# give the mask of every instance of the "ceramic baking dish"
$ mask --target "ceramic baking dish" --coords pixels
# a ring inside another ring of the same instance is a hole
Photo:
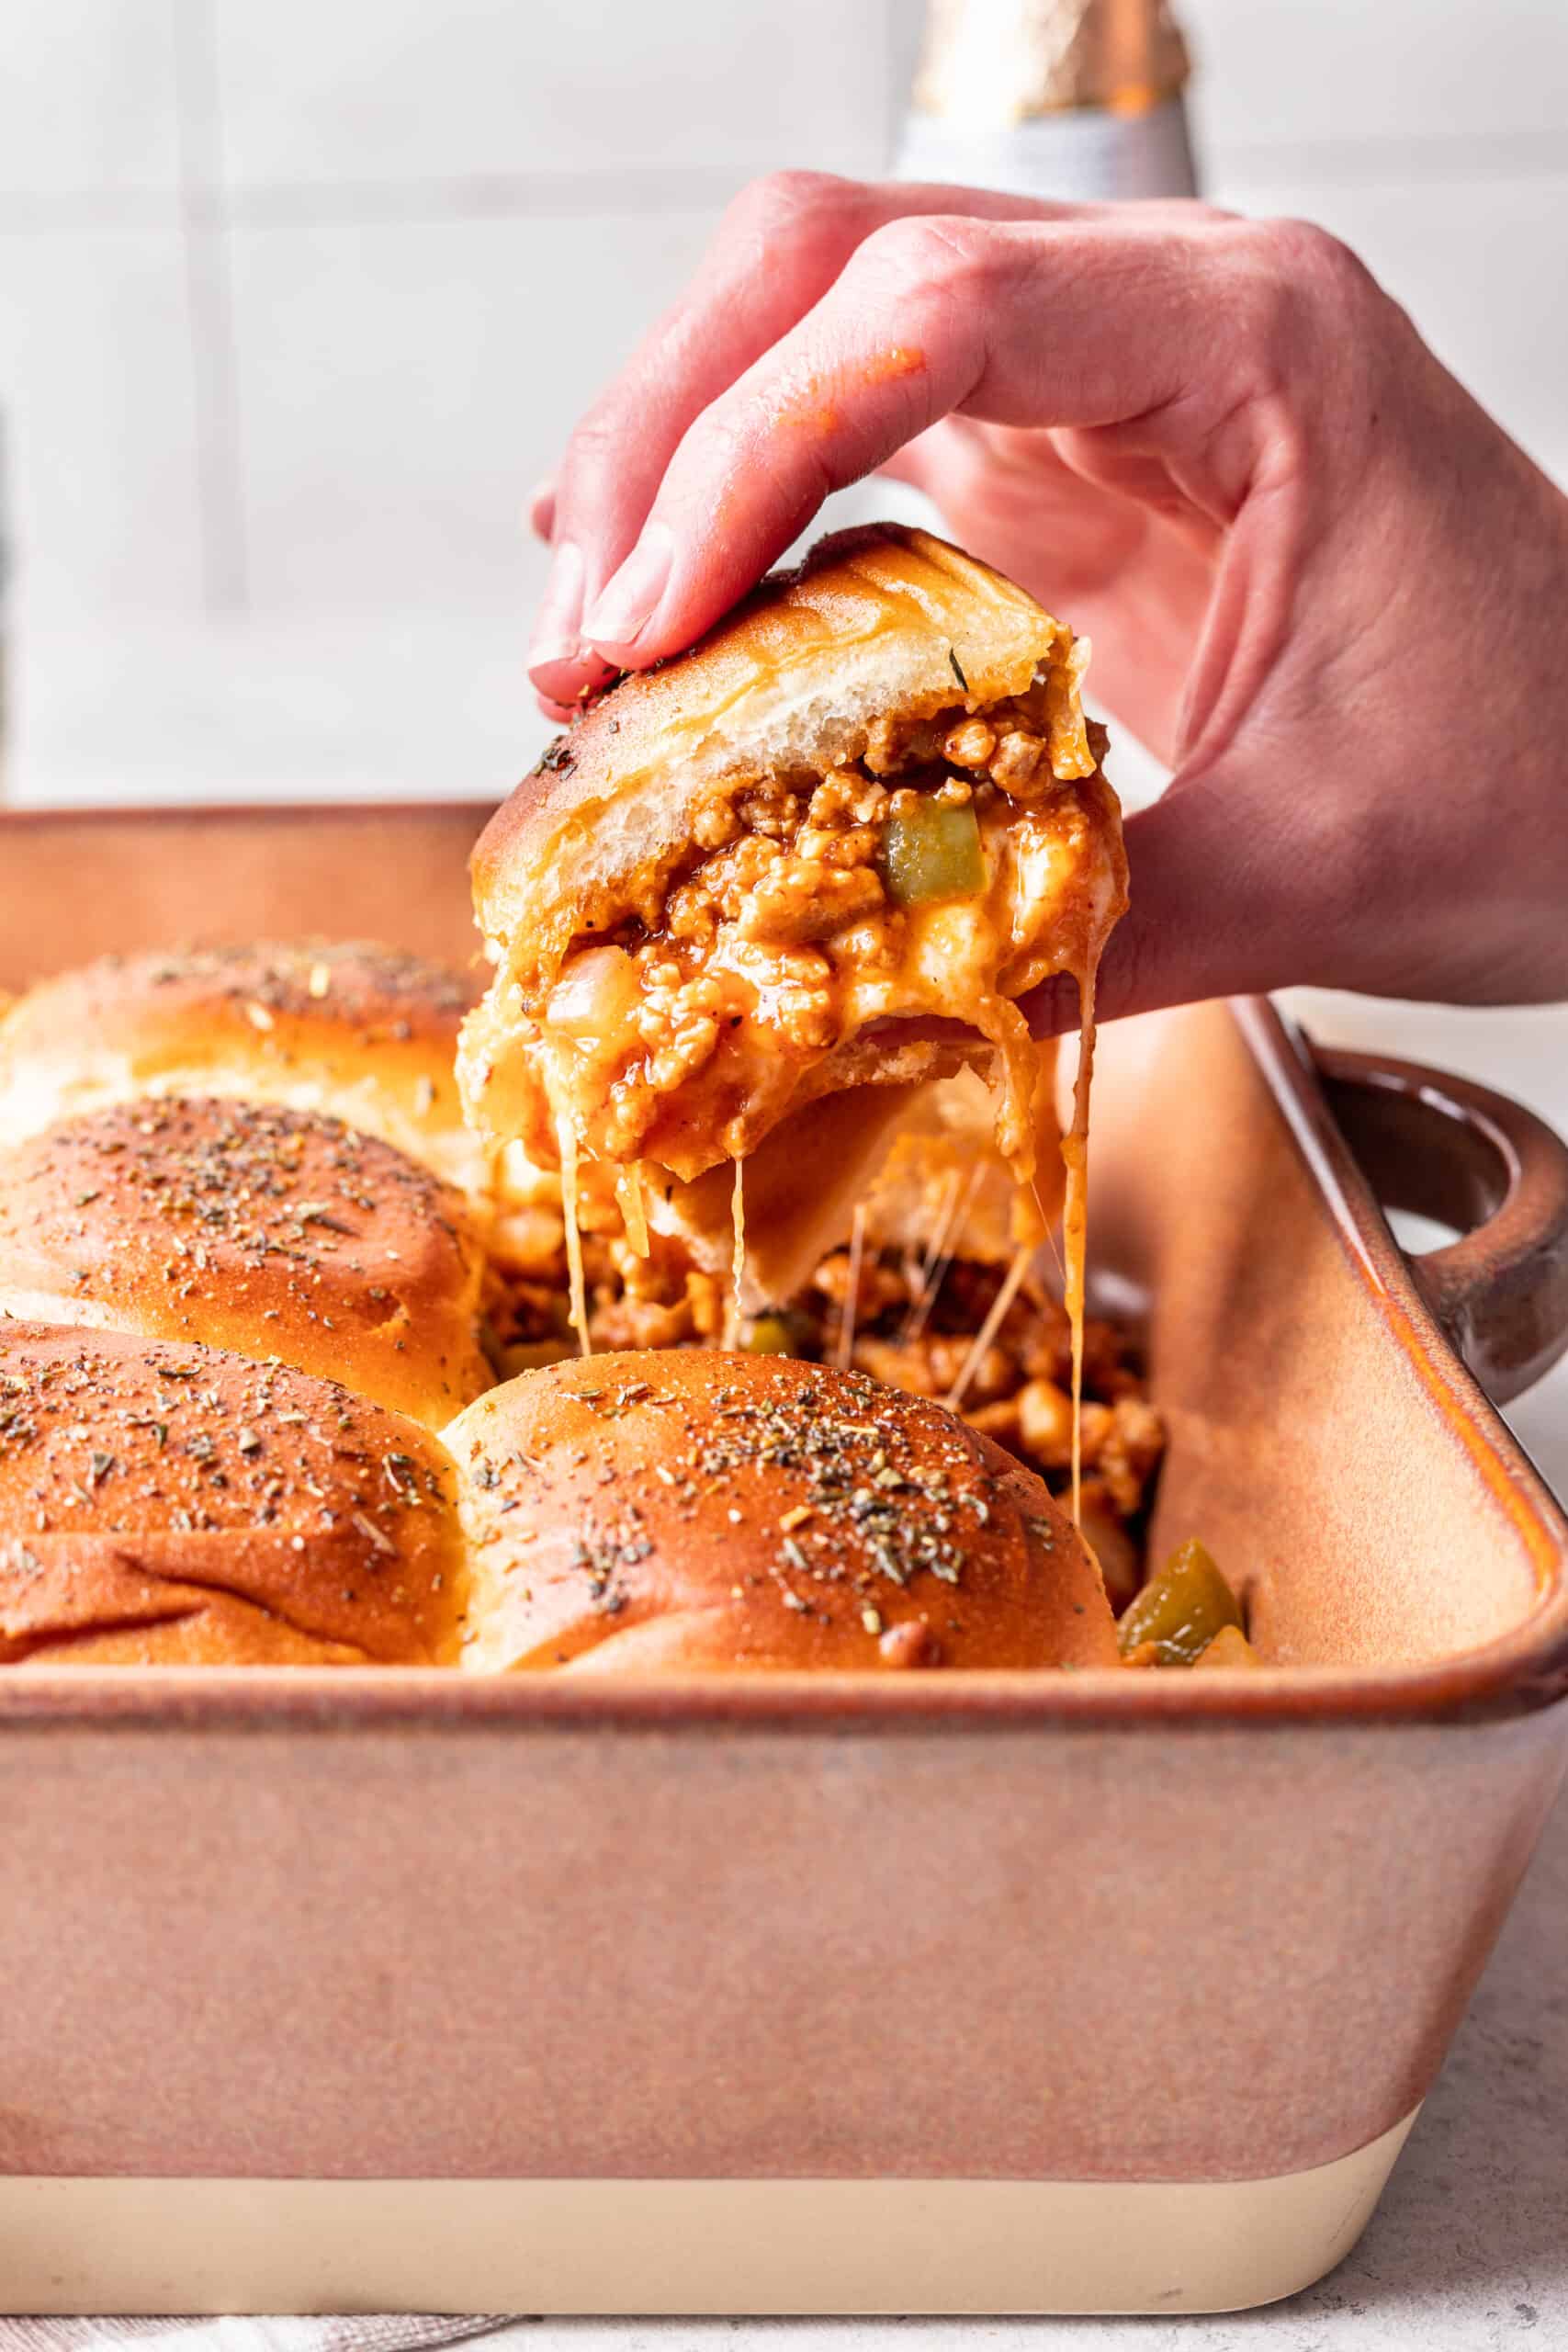
[[[1562,1774],[1568,1728],[1568,1527],[1447,1338],[1502,1391],[1544,1367],[1568,1328],[1568,1163],[1540,1123],[1483,1090],[1354,1057],[1313,1063],[1265,1006],[1166,1015],[1107,1033],[1095,1111],[1093,1252],[1108,1291],[1147,1306],[1153,1381],[1172,1430],[1155,1546],[1199,1529],[1246,1589],[1266,1673],[673,1680],[639,1686],[412,1672],[17,1671],[0,1678],[0,2302],[19,2312],[427,2309],[546,2312],[1153,2312],[1239,2307],[1301,2288],[1354,2243],[1443,2055]],[[451,808],[0,820],[0,983],[119,944],[272,932],[371,933],[424,950],[467,952],[464,855],[477,813]],[[1465,1229],[1413,1273],[1395,1248],[1333,1112],[1394,1198]]]

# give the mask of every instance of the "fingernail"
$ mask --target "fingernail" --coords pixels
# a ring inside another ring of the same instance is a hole
[[[552,474],[541,478],[527,493],[524,507],[529,528],[538,537],[547,539],[550,535],[557,485],[556,477]]]
[[[633,641],[655,613],[671,572],[675,549],[674,537],[666,526],[654,522],[647,525],[635,547],[595,601],[581,624],[584,639],[598,645],[624,646]]]
[[[581,550],[571,541],[561,541],[554,549],[551,566],[530,641],[528,662],[530,670],[551,663],[575,661],[581,650],[581,610],[585,583],[585,569]]]

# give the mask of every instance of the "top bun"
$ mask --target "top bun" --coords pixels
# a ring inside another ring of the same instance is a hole
[[[473,1585],[464,1664],[481,1668],[558,1666],[599,1671],[1115,1666],[1114,1623],[1093,1560],[1040,1478],[941,1407],[859,1374],[778,1358],[677,1351],[611,1355],[527,1373],[472,1405],[445,1434],[464,1484]]]
[[[476,916],[491,949],[503,952],[525,998],[547,988],[574,933],[591,925],[606,887],[686,847],[704,799],[738,778],[793,771],[822,772],[862,755],[873,722],[892,714],[913,718],[966,702],[975,709],[1027,691],[1038,670],[1055,671],[1062,686],[1052,754],[1058,775],[1089,777],[1096,767],[1069,668],[1073,633],[998,571],[924,531],[879,523],[824,537],[796,570],[770,575],[691,651],[645,673],[629,674],[592,703],[488,823],[472,855]]]
[[[478,992],[468,975],[367,944],[306,942],[105,957],[37,984],[0,1018],[0,1141],[15,1141],[104,1103],[167,1093],[232,1095],[333,1114],[469,1187],[481,1181],[486,1157],[464,1127],[453,1069],[460,1023]]]

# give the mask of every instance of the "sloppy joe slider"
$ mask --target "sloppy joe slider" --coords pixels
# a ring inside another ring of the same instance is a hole
[[[527,1373],[472,1405],[445,1434],[461,1476],[473,1569],[463,1664],[480,1668],[568,1667],[576,1671],[1111,1666],[1118,1659],[1113,1622],[1094,1562],[1040,1479],[940,1407],[854,1374],[789,1361],[682,1351],[609,1355]]]
[[[462,1195],[390,1146],[324,1115],[241,1101],[172,1098],[107,1106],[0,1153],[0,1313],[218,1345],[342,1380],[377,1401],[437,1428],[490,1384],[477,1333],[483,1262]]]
[[[988,568],[924,533],[881,525],[823,540],[798,571],[773,575],[692,651],[604,694],[558,742],[488,827],[474,854],[475,908],[497,971],[487,998],[465,1026],[460,1072],[472,1120],[498,1143],[518,1138],[535,1160],[581,1155],[692,1180],[724,1160],[745,1160],[785,1117],[823,1094],[866,1084],[908,1084],[975,1060],[997,1083],[999,1145],[1021,1180],[1033,1169],[1038,1061],[1018,999],[1057,972],[1087,979],[1126,898],[1119,810],[1078,700],[1084,648],[1028,595]]]
[[[454,1181],[474,1185],[481,1177],[486,1157],[464,1129],[453,1070],[459,1023],[477,993],[466,973],[367,944],[303,942],[109,956],[38,983],[0,1018],[0,1139],[15,1139],[106,1102],[158,1094],[236,1095],[330,1113],[397,1146]]]
[[[450,1661],[463,1594],[463,1556],[448,1460],[423,1430],[332,1384],[217,1351],[106,1332],[0,1321],[0,1660],[28,1664],[439,1664]]]

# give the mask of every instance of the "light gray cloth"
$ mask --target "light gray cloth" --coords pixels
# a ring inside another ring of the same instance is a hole
[[[140,2352],[428,2352],[488,2335],[509,2323],[500,2318],[400,2315],[346,2315],[339,2317],[223,2318],[0,2318],[0,2352],[114,2352],[114,2346],[134,2344]]]

